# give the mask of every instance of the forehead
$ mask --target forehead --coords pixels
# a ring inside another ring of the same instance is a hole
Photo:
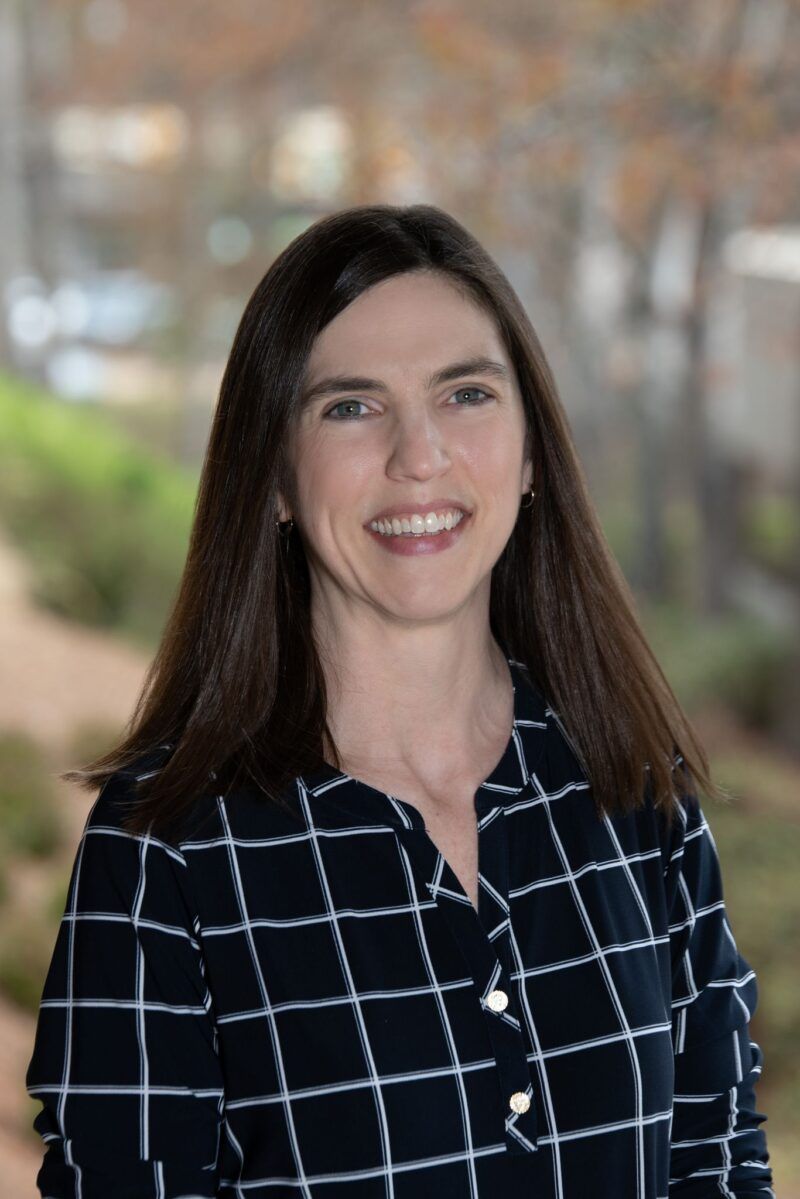
[[[311,382],[321,375],[339,371],[409,375],[426,373],[454,357],[468,357],[481,354],[507,363],[508,359],[502,339],[494,321],[487,312],[438,274],[410,273],[387,279],[364,292],[323,329],[314,342],[307,364],[306,379]]]

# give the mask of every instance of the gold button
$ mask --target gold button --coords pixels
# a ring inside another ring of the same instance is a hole
[[[510,1098],[509,1102],[511,1109],[518,1113],[523,1113],[527,1112],[530,1106],[530,1098],[523,1092],[515,1092]]]
[[[497,989],[489,993],[486,1001],[488,1005],[493,1011],[498,1012],[505,1010],[509,1002],[507,994],[503,990]]]

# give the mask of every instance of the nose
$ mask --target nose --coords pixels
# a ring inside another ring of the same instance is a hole
[[[434,477],[449,468],[450,459],[442,432],[428,413],[409,414],[399,421],[393,433],[387,466],[387,475],[423,479]]]

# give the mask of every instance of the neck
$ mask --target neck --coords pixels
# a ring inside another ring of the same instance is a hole
[[[471,761],[481,761],[512,733],[513,696],[507,659],[487,628],[480,638],[456,637],[431,643],[431,638],[410,639],[403,647],[393,645],[391,637],[367,644],[350,638],[347,645],[326,643],[320,650],[328,696],[328,723],[348,774],[387,774],[399,777],[432,778],[454,763],[463,764],[468,774]]]

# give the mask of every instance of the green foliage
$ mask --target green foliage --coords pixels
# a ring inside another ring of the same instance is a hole
[[[44,981],[53,951],[54,929],[37,914],[21,913],[17,910],[4,914],[2,932],[0,936],[0,988],[6,997],[25,1010],[36,1013],[39,1005]]]
[[[770,495],[761,495],[752,499],[743,517],[743,537],[747,553],[767,568],[787,578],[792,578],[800,533],[799,516],[796,502],[792,496]]]
[[[800,1010],[796,1002],[800,977],[800,890],[797,886],[797,864],[800,859],[800,822],[778,818],[768,811],[748,811],[741,800],[729,807],[711,802],[703,805],[718,851],[722,868],[726,906],[738,948],[759,977],[759,1000],[752,1026],[753,1037],[769,1050],[769,1085],[789,1082],[795,1077],[797,1046],[800,1042]],[[726,770],[724,760],[715,762],[715,774],[723,785],[734,790],[734,774]]]
[[[13,894],[6,894],[0,921],[0,991],[15,1004],[32,1013],[37,1012],[46,975],[50,962],[60,922],[66,908],[72,866],[70,862],[57,867],[46,883],[42,883],[35,903],[22,905]]]
[[[734,614],[710,619],[700,618],[673,604],[641,603],[640,610],[648,640],[666,676],[682,704],[689,710],[711,701],[717,701],[735,711],[746,723],[756,727],[769,727],[789,646],[789,634],[781,635],[751,616]]]
[[[41,904],[32,911],[29,904],[23,908],[7,878],[17,858],[40,872],[64,846],[64,829],[58,815],[52,782],[42,750],[33,739],[21,733],[5,731],[0,733],[0,901],[0,990],[14,1002],[30,1011],[37,1009],[58,923],[63,910],[64,881],[62,867],[56,877],[57,891],[43,890]]]
[[[33,739],[21,733],[6,731],[0,733],[0,843],[6,853],[18,853],[46,858],[59,848],[62,838],[62,831],[53,795],[53,790],[42,751]]]
[[[762,620],[744,613],[710,617],[698,616],[688,604],[668,597],[657,602],[640,596],[638,606],[647,637],[673,689],[687,709],[695,709],[709,702],[718,702],[736,712],[747,725],[767,729],[773,727],[777,700],[785,674],[786,655],[791,649],[791,632],[779,633]],[[744,551],[767,568],[789,571],[798,532],[798,515],[790,500],[767,496],[753,501],[744,516]],[[668,586],[673,596],[690,595],[700,533],[696,504],[683,497],[671,500],[665,507],[664,525]],[[620,463],[620,480],[602,506],[602,525],[627,579],[634,576],[637,558],[640,517],[630,498],[635,482],[630,476],[629,463]]]
[[[4,446],[3,470],[0,474],[0,519],[31,565],[35,600],[51,610],[83,623],[121,629],[135,642],[150,647],[160,632],[185,559],[196,494],[196,479],[184,470],[129,442],[102,408],[77,408],[55,400],[31,386],[0,375],[0,438]]]

